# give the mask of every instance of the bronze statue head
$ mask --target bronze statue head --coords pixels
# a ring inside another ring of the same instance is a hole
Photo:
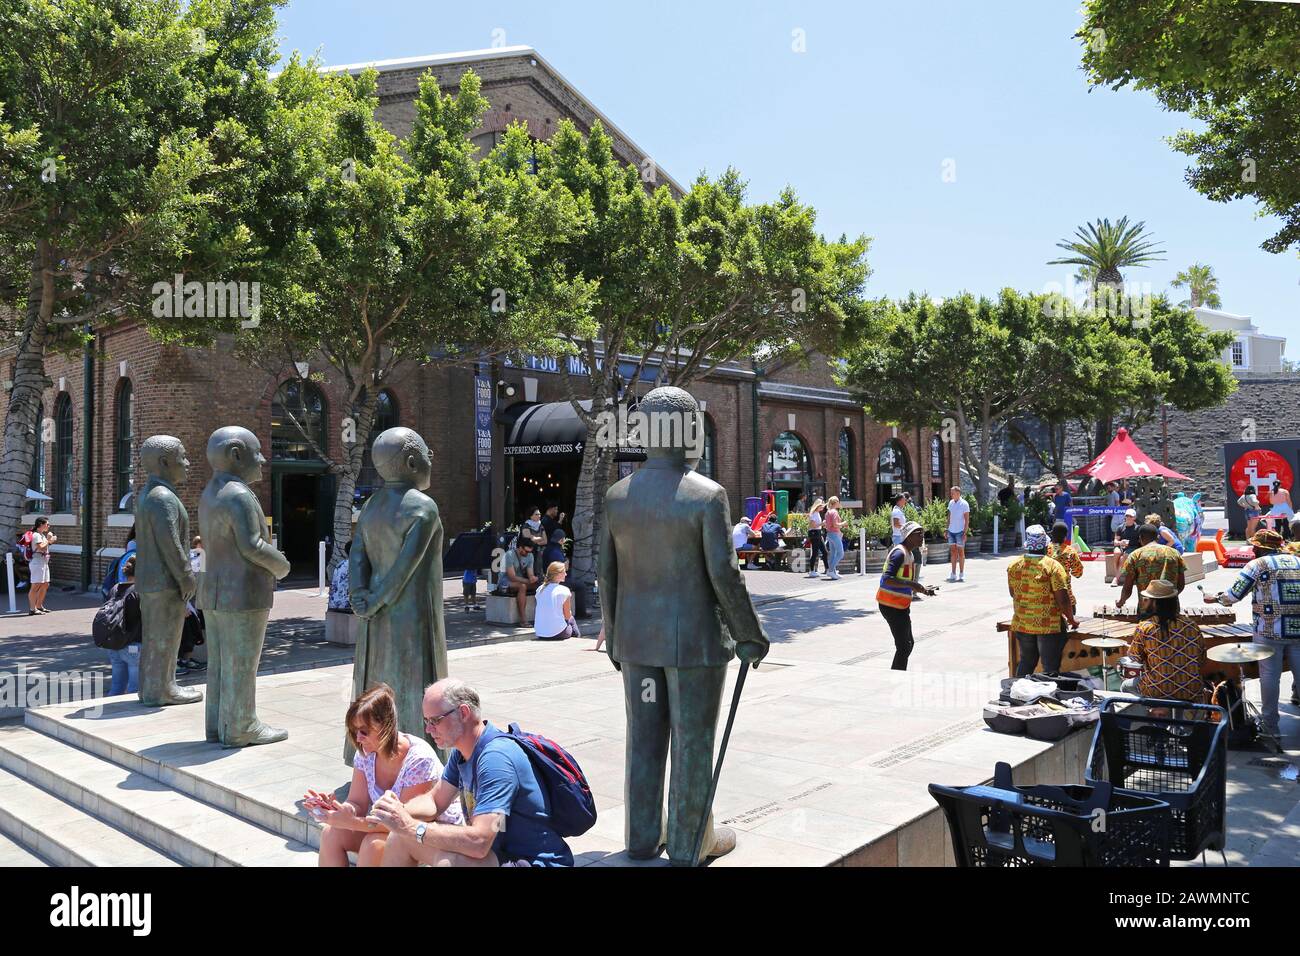
[[[206,450],[206,456],[214,472],[224,472],[234,475],[246,483],[254,483],[262,478],[261,466],[266,462],[260,452],[260,442],[252,432],[240,426],[225,426],[214,431],[209,439]]]
[[[178,485],[185,481],[188,476],[189,462],[182,442],[173,436],[165,435],[155,435],[147,438],[140,447],[140,463],[148,474],[162,479],[173,485]]]
[[[646,435],[642,438],[648,459],[670,460],[686,464],[688,460],[698,463],[703,453],[704,435],[704,421],[697,402],[689,392],[674,386],[660,386],[649,392],[638,404],[636,411],[644,416]]]
[[[431,482],[431,456],[428,448],[421,436],[411,429],[399,426],[385,430],[375,439],[372,449],[372,460],[377,471],[387,485],[409,485],[421,491],[427,489]]]

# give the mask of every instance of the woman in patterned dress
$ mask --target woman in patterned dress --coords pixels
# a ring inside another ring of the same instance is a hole
[[[347,800],[341,804],[333,792],[306,791],[303,807],[325,826],[320,839],[319,866],[348,867],[348,851],[357,853],[357,866],[381,866],[388,832],[382,825],[367,819],[371,806],[386,792],[393,791],[403,803],[431,790],[441,778],[443,767],[437,753],[424,738],[397,731],[396,703],[392,689],[382,682],[369,689],[348,706],[345,725],[356,751],[353,762],[354,771]],[[454,801],[438,822],[457,824],[464,823],[460,803]]]
[[[1199,625],[1181,615],[1178,594],[1175,584],[1163,579],[1154,579],[1141,594],[1152,601],[1154,616],[1138,624],[1130,643],[1128,656],[1137,660],[1143,667],[1134,688],[1142,697],[1198,703],[1204,703],[1204,687],[1200,667],[1203,642]]]

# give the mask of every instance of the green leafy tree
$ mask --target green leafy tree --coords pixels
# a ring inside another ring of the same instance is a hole
[[[815,231],[815,213],[787,189],[773,203],[747,204],[744,181],[731,169],[714,179],[702,175],[679,201],[664,184],[651,191],[638,168],[617,161],[610,139],[598,123],[587,137],[566,121],[539,154],[540,176],[559,180],[575,196],[584,217],[582,229],[564,244],[559,256],[567,272],[595,284],[592,334],[569,336],[569,350],[584,360],[585,375],[561,369],[569,398],[587,428],[575,503],[572,583],[586,589],[594,580],[605,493],[617,451],[598,442],[599,412],[659,383],[687,388],[712,366],[743,355],[768,354],[818,343],[831,347],[855,303],[866,274],[866,240],[828,242]]]
[[[1104,286],[1118,291],[1123,285],[1122,269],[1149,264],[1160,259],[1159,249],[1146,231],[1144,221],[1129,225],[1128,217],[1123,217],[1112,225],[1109,219],[1100,219],[1077,228],[1074,237],[1057,243],[1058,247],[1072,254],[1049,261],[1048,263],[1080,266],[1080,275],[1091,279],[1093,292]]]
[[[1170,285],[1176,288],[1188,288],[1189,297],[1178,304],[1183,307],[1197,308],[1203,306],[1217,309],[1221,307],[1221,298],[1218,292],[1218,279],[1214,276],[1212,266],[1196,263],[1177,274]]]
[[[1194,159],[1186,177],[1190,185],[1211,200],[1224,202],[1239,198],[1256,199],[1264,212],[1281,218],[1281,229],[1262,244],[1266,250],[1277,253],[1300,244],[1300,8],[1293,4],[1228,0],[1084,0],[1084,22],[1078,34],[1084,45],[1083,64],[1092,85],[1118,88],[1128,85],[1151,92],[1166,109],[1190,114],[1199,128],[1181,131],[1171,138],[1172,147]]]
[[[565,347],[561,335],[585,332],[587,285],[569,281],[551,254],[579,225],[577,204],[567,191],[531,173],[531,141],[522,125],[511,126],[498,148],[479,160],[469,139],[488,106],[476,74],[466,71],[455,94],[443,94],[431,73],[421,77],[412,134],[399,141],[377,121],[376,73],[324,73],[294,57],[274,82],[304,186],[295,208],[293,251],[267,285],[264,322],[244,334],[240,352],[273,374],[324,360],[345,383],[342,456],[335,457],[286,409],[299,431],[336,477],[333,566],[342,559],[351,531],[354,490],[370,442],[379,392],[403,369],[418,364],[473,364],[511,349],[549,353]]]
[[[0,541],[13,539],[35,453],[40,392],[48,383],[43,362],[48,349],[78,346],[80,333],[91,324],[139,317],[153,325],[154,283],[180,272],[195,280],[231,278],[265,251],[254,248],[246,221],[250,200],[244,189],[258,131],[264,129],[271,105],[267,72],[274,61],[275,0],[195,0],[183,6],[176,0],[0,0],[0,98],[4,104],[0,141],[0,326],[14,354],[13,382],[6,411],[0,475]]]

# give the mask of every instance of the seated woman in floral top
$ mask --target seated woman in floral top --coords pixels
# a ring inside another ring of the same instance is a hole
[[[379,683],[351,703],[346,714],[346,727],[356,749],[353,776],[347,800],[340,804],[333,792],[306,791],[303,807],[325,825],[320,839],[319,866],[347,867],[349,851],[357,853],[358,866],[381,866],[388,832],[382,825],[367,820],[371,806],[390,790],[404,803],[431,790],[441,778],[444,768],[436,752],[424,738],[397,731],[395,699],[391,687]],[[439,819],[443,823],[460,824],[464,823],[460,802],[453,802]]]
[[[1177,586],[1164,579],[1154,579],[1141,594],[1152,601],[1155,615],[1138,624],[1130,643],[1128,655],[1143,665],[1134,690],[1142,697],[1198,703],[1204,703],[1204,688],[1200,665],[1203,643],[1199,626],[1189,619],[1181,616]]]

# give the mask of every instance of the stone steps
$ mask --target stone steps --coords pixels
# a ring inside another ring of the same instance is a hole
[[[178,793],[281,838],[282,842],[299,845],[311,851],[311,862],[315,864],[321,826],[293,809],[257,799],[204,775],[208,765],[201,761],[188,766],[162,757],[155,759],[108,737],[58,719],[40,709],[28,709],[24,716],[25,726],[45,737],[53,738],[77,750],[137,774]],[[198,748],[215,749],[215,744],[196,744]]]
[[[72,809],[110,826],[150,848],[184,864],[199,866],[284,866],[315,865],[316,855],[309,845],[268,830],[132,768],[94,754],[73,744],[25,727],[14,728],[0,736],[0,768]],[[37,817],[34,829],[44,836],[44,818]]]
[[[179,865],[176,861],[78,808],[65,802],[6,770],[0,768],[0,832],[28,852],[55,866],[105,867],[110,866],[135,866],[166,867]]]
[[[46,861],[6,835],[0,834],[0,869],[31,867],[39,868],[50,866]]]

